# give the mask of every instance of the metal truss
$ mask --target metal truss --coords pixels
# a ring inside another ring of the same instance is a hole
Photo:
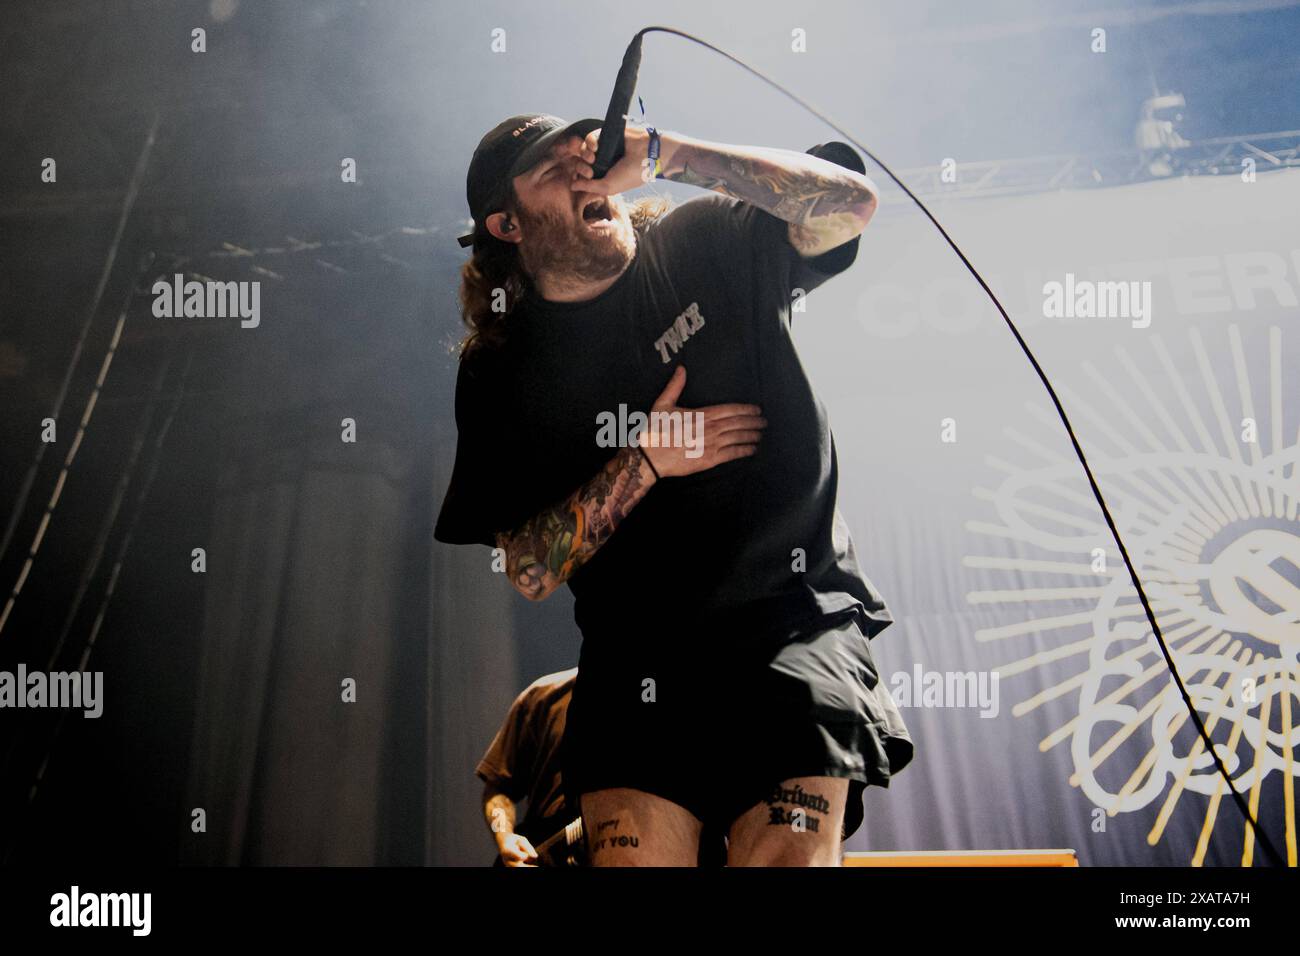
[[[1259,173],[1300,166],[1300,130],[1229,136],[1188,142],[1185,146],[1161,150],[1129,150],[1085,156],[1058,155],[1013,159],[956,163],[946,177],[943,165],[917,167],[899,171],[899,176],[922,201],[1017,195],[1056,190],[1098,188],[1186,176],[1241,175],[1248,167]],[[904,194],[883,175],[877,182],[882,192],[881,214],[909,207]]]

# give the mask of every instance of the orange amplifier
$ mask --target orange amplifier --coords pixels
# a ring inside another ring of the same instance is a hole
[[[1079,865],[1074,851],[1069,849],[1025,850],[914,851],[860,852],[846,852],[843,857],[843,866],[878,867],[1075,867]]]

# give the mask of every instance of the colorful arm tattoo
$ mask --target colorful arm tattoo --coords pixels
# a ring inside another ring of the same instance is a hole
[[[755,205],[789,223],[789,242],[805,257],[817,256],[859,235],[874,213],[877,202],[875,187],[867,177],[826,160],[803,153],[757,147],[743,147],[684,140],[675,146],[663,175],[667,179],[710,189]]]
[[[640,449],[635,447],[624,447],[612,458],[596,476],[558,505],[540,513],[511,534],[497,534],[497,544],[506,552],[506,566],[514,587],[531,600],[539,600],[546,597],[563,583],[594,554],[656,480]]]

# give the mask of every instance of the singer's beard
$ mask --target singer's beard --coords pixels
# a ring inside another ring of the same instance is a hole
[[[520,246],[520,255],[525,269],[536,281],[540,276],[557,285],[597,282],[620,274],[635,257],[637,239],[626,205],[619,195],[607,197],[611,227],[593,228],[579,218],[575,227],[573,217],[546,210],[530,210],[519,203],[517,211],[526,239]]]

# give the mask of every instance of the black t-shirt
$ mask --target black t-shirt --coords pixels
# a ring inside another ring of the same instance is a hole
[[[837,459],[827,417],[796,352],[791,331],[793,289],[808,292],[851,265],[857,255],[857,238],[814,259],[803,259],[788,242],[787,223],[748,203],[708,192],[671,210],[639,235],[635,260],[605,293],[582,303],[552,303],[534,295],[509,314],[505,345],[473,351],[461,361],[456,388],[457,458],[434,535],[440,542],[493,544],[496,531],[512,530],[544,508],[558,504],[595,475],[617,450],[598,444],[598,421],[621,410],[648,412],[680,362],[688,373],[679,405],[689,408],[737,402],[758,404],[768,422],[755,454],[696,473],[659,480],[590,560],[569,578],[577,622],[586,640],[641,628],[725,627],[791,631],[856,613],[871,638],[893,620],[884,600],[859,568],[850,535],[836,507]]]

